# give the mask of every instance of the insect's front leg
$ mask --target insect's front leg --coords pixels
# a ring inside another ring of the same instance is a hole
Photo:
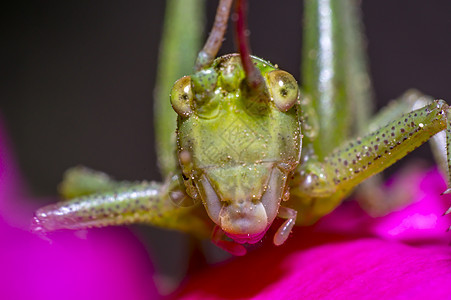
[[[324,161],[306,165],[310,170],[301,165],[296,174],[292,184],[290,205],[298,210],[298,223],[309,223],[326,214],[336,207],[345,196],[357,185],[368,177],[380,172],[400,159],[431,138],[432,136],[445,129],[447,149],[451,140],[450,108],[443,100],[437,100],[424,107],[403,115],[379,129],[345,144],[326,157]],[[448,170],[451,162],[449,150],[447,154]],[[448,188],[445,193],[450,191],[448,179]]]
[[[357,188],[356,198],[359,202],[360,206],[373,216],[382,216],[399,208],[408,204],[412,197],[411,190],[405,188],[402,184],[404,176],[411,172],[401,172],[399,184],[396,184],[388,188],[382,185],[382,181],[379,176],[375,176],[364,182]],[[399,118],[404,114],[432,103],[434,99],[421,93],[416,90],[408,90],[399,98],[390,102],[387,106],[383,108],[373,117],[367,125],[366,131],[369,132],[377,130],[392,120]],[[445,131],[441,131],[432,137],[429,141],[437,164],[442,170],[445,175],[447,172],[447,157],[446,136]]]
[[[177,176],[173,178],[164,184],[153,182],[132,183],[128,182],[122,183],[108,180],[111,187],[101,192],[75,198],[46,206],[37,211],[33,220],[32,230],[42,234],[63,229],[76,230],[94,227],[101,227],[137,223],[144,223],[156,226],[190,232],[201,238],[207,237],[211,229],[203,219],[203,215],[192,214],[196,206],[184,207],[177,205],[182,197],[188,197],[180,185]],[[65,181],[63,186],[73,186],[72,191],[77,191],[76,187],[83,183],[83,176],[79,176],[71,182]],[[92,173],[91,177],[99,174]]]
[[[406,113],[433,103],[434,99],[432,97],[425,95],[418,91],[413,89],[407,91],[398,99],[392,101],[372,118],[366,129],[367,132],[375,131],[389,122],[397,118]],[[443,170],[446,174],[447,170],[445,167],[447,164],[447,153],[445,132],[443,131],[435,135],[430,141],[434,156],[437,163]]]

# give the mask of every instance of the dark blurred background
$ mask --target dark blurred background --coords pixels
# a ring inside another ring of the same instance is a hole
[[[165,1],[99,1],[49,1],[11,2],[1,8],[0,111],[12,140],[16,157],[33,194],[37,196],[55,195],[57,185],[64,170],[79,163],[108,173],[119,179],[137,180],[142,179],[159,180],[154,147],[152,93],[154,88]],[[381,1],[363,1],[363,15],[368,44],[370,66],[378,108],[413,86],[425,93],[451,102],[450,74],[451,70],[451,0],[421,0],[399,1],[385,0]],[[302,2],[293,0],[279,1],[250,1],[249,25],[253,53],[278,65],[299,79]],[[183,238],[176,234],[145,228],[150,238],[149,249],[172,256],[167,270],[176,270],[181,260],[179,250],[166,251],[184,246]],[[217,1],[208,1],[207,28],[211,27]],[[234,52],[233,38],[230,31],[220,54]],[[422,157],[432,164],[428,147],[421,147],[410,159]]]

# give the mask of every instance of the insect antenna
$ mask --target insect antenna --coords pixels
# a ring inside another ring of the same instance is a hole
[[[233,0],[220,0],[217,10],[213,26],[209,36],[203,48],[199,53],[195,65],[195,70],[196,72],[205,67],[207,67],[212,63],[218,52],[222,44],[224,35],[226,30],[231,7]]]
[[[237,0],[236,2],[235,11],[236,15],[235,22],[236,40],[238,47],[244,71],[246,75],[246,80],[249,87],[253,90],[258,92],[263,91],[265,87],[263,78],[260,72],[254,65],[250,56],[251,52],[248,39],[249,32],[247,28],[246,14],[247,12],[247,0]]]

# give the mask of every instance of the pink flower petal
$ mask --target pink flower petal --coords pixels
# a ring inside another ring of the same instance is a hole
[[[0,214],[11,223],[17,223],[17,215],[21,215],[20,221],[24,221],[21,212],[22,200],[25,193],[25,188],[22,183],[17,167],[13,159],[13,155],[10,151],[10,144],[5,131],[0,113]],[[16,216],[11,216],[13,214]]]
[[[256,251],[245,257],[236,259],[230,263],[215,267],[190,279],[178,296],[183,299],[296,299],[449,299],[451,291],[451,252],[449,247],[418,248],[391,241],[385,241],[374,238],[348,238],[343,236],[319,233],[307,229],[296,232],[287,245],[278,248],[272,247]]]
[[[451,217],[443,215],[451,204],[451,195],[440,195],[446,188],[446,184],[443,178],[436,168],[424,174],[417,183],[413,183],[410,188],[415,190],[416,198],[412,204],[399,211],[394,212],[382,218],[375,219],[373,223],[372,230],[375,234],[388,239],[395,239],[413,243],[418,243],[428,240],[441,243],[448,244],[451,237],[447,230],[451,224]]]
[[[111,228],[100,230],[92,230],[85,239],[78,238],[71,232],[52,234],[52,243],[40,239],[26,230],[15,228],[16,224],[22,227],[29,226],[34,207],[28,197],[13,159],[0,118],[0,264],[0,299],[150,299],[159,298],[152,279],[153,269],[149,257],[141,243],[127,230],[122,228]]]
[[[451,240],[451,235],[447,230],[451,224],[451,215],[444,216],[444,212],[451,206],[451,195],[440,195],[446,188],[446,184],[444,179],[439,170],[435,168],[429,171],[411,174],[399,183],[398,189],[403,188],[409,191],[414,196],[410,204],[397,211],[392,212],[382,217],[373,218],[360,208],[356,202],[352,201],[344,203],[333,212],[319,221],[315,228],[319,231],[347,234],[360,234],[376,236],[386,239],[401,241],[414,244],[424,243],[445,244],[449,244]]]
[[[53,243],[41,240],[29,233],[1,224],[0,233],[3,241],[0,254],[0,299],[151,299],[159,297],[152,279],[152,266],[147,254],[139,242],[127,230],[118,228],[90,232],[88,238],[84,240],[76,237],[73,233],[59,234],[53,237]]]

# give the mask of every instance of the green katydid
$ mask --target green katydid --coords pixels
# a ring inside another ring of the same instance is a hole
[[[159,96],[157,128],[161,169],[166,178],[164,183],[147,183],[117,182],[102,173],[80,168],[69,169],[61,186],[62,196],[71,199],[47,206],[37,211],[33,226],[35,231],[46,232],[62,229],[78,229],[130,223],[142,223],[189,232],[200,238],[208,237],[213,231],[213,242],[237,256],[247,252],[242,244],[258,242],[277,216],[286,220],[273,237],[278,246],[286,240],[294,224],[310,224],[334,209],[359,183],[389,166],[439,132],[444,131],[446,142],[451,138],[447,104],[412,92],[375,117],[369,125],[363,125],[368,116],[365,110],[370,92],[359,24],[358,10],[353,1],[314,0],[305,2],[306,19],[302,67],[304,81],[300,90],[293,77],[265,60],[249,57],[246,46],[240,49],[241,55],[228,55],[212,60],[218,50],[207,56],[201,51],[195,73],[178,80],[172,89],[170,102],[178,115],[176,140],[175,120],[168,120],[170,106],[166,98]],[[187,8],[197,11],[201,1],[171,1],[168,12],[166,37],[168,45],[177,33],[177,26],[187,26],[180,21]],[[160,71],[164,80],[177,62],[170,60],[175,57],[183,58],[188,53],[172,53],[168,50],[162,60],[165,65]],[[439,159],[450,165],[450,154],[437,150]],[[176,38],[191,44],[198,36],[187,37],[182,34]],[[360,111],[355,120],[349,121],[348,117],[355,109]],[[220,6],[230,7],[230,1],[221,1]],[[166,89],[156,92],[165,94],[170,89],[165,81]],[[354,132],[359,138],[350,138]],[[245,33],[243,26],[238,32]],[[180,51],[176,46],[171,51]]]

